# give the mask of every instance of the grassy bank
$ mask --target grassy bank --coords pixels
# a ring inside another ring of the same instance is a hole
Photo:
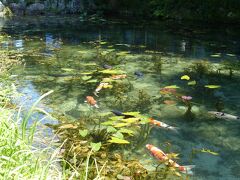
[[[36,127],[39,122],[34,123],[30,128],[26,126],[30,117],[35,111],[34,105],[25,116],[21,108],[11,103],[12,100],[18,96],[14,82],[10,78],[9,70],[17,64],[21,63],[21,55],[16,53],[12,51],[5,51],[1,50],[0,55],[0,65],[1,69],[0,74],[0,168],[0,179],[33,179],[60,178],[64,175],[59,169],[58,164],[55,162],[59,161],[57,156],[58,154],[59,148],[51,149],[51,146],[45,146],[44,148],[40,148],[33,145],[35,143],[42,143],[41,141],[37,142],[33,142],[33,138],[36,132]]]

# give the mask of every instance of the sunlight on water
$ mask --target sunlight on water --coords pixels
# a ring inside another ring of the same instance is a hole
[[[160,28],[152,25],[144,28],[138,28],[133,25],[104,25],[78,24],[76,19],[63,20],[60,19],[54,23],[43,18],[33,22],[26,20],[27,30],[21,26],[11,26],[15,21],[6,22],[2,30],[14,37],[1,43],[1,48],[16,49],[25,52],[25,68],[19,68],[14,70],[20,84],[20,91],[31,96],[31,101],[36,100],[42,93],[52,89],[56,92],[46,102],[48,107],[54,111],[68,115],[77,120],[89,113],[90,109],[84,101],[86,96],[92,95],[103,75],[96,73],[92,75],[86,73],[103,70],[103,65],[108,64],[119,70],[125,71],[128,77],[112,89],[105,89],[99,92],[97,99],[100,108],[96,112],[107,112],[114,109],[121,111],[139,111],[144,114],[179,128],[179,134],[154,127],[147,142],[167,151],[175,152],[180,154],[179,164],[185,165],[192,164],[196,165],[193,177],[197,179],[232,179],[239,178],[240,160],[240,121],[230,121],[212,118],[206,111],[216,111],[216,103],[224,103],[223,109],[227,114],[240,115],[240,90],[239,81],[240,75],[239,68],[234,70],[232,80],[228,75],[228,70],[221,65],[222,60],[238,62],[240,54],[239,49],[240,41],[233,42],[232,38],[219,40],[218,35],[208,31],[203,35],[194,34],[186,35],[170,31],[163,22]],[[211,67],[210,71],[221,69],[222,75],[204,73],[201,77],[195,74],[190,81],[197,80],[199,86],[189,86],[186,80],[181,80],[181,76],[190,71],[186,69],[201,59],[210,61]],[[172,85],[180,86],[179,93],[188,96],[192,96],[192,111],[194,119],[187,119],[184,115],[187,110],[186,105],[175,97],[161,94],[160,89]],[[143,145],[134,152],[125,152],[128,157],[141,157],[141,162],[150,169],[155,162]],[[110,60],[107,55],[103,61],[96,56],[99,50],[93,42],[102,41],[101,53],[110,55]],[[192,154],[193,149],[203,149],[204,147],[220,154],[216,156],[208,153]],[[213,84],[222,85],[217,89],[207,89],[202,85]],[[161,58],[157,60],[153,58],[156,54]],[[115,98],[121,96],[120,100]]]

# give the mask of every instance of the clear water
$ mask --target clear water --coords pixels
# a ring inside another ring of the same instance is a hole
[[[127,80],[122,81],[127,85],[131,84],[124,94],[126,97],[123,104],[117,103],[116,98],[113,90],[102,90],[96,98],[100,107],[96,112],[107,112],[113,109],[124,111],[137,111],[160,120],[171,125],[179,127],[179,134],[157,128],[153,129],[147,142],[155,145],[164,150],[168,149],[166,141],[171,144],[171,151],[180,154],[179,164],[185,165],[190,164],[196,164],[193,179],[240,179],[240,122],[217,119],[211,118],[206,112],[215,109],[216,100],[220,97],[224,103],[224,112],[235,115],[240,115],[240,72],[235,70],[232,81],[226,76],[218,78],[204,77],[202,81],[206,84],[216,84],[221,85],[221,89],[209,90],[196,88],[186,85],[186,81],[180,80],[185,68],[200,60],[209,60],[216,68],[222,60],[235,61],[240,61],[240,31],[236,28],[212,28],[201,26],[184,26],[170,22],[151,23],[143,25],[118,21],[100,25],[80,22],[77,17],[69,17],[63,18],[57,17],[28,18],[14,19],[7,21],[1,21],[1,31],[13,36],[0,44],[2,49],[15,49],[25,54],[25,68],[20,67],[14,70],[20,85],[20,91],[29,97],[22,100],[31,104],[42,94],[50,90],[55,91],[43,105],[52,110],[67,115],[73,120],[78,120],[90,112],[88,105],[84,102],[86,95],[93,95],[92,93],[99,83],[101,76],[92,77],[99,82],[88,83],[82,79],[82,73],[102,68],[103,62],[98,61],[96,57],[96,48],[88,42],[100,40],[104,42],[101,46],[103,51],[110,49],[119,53],[129,51],[127,55],[114,57],[111,61],[106,63],[127,72],[128,76]],[[193,97],[195,119],[190,121],[185,119],[183,115],[186,109],[183,103],[179,101],[174,105],[167,105],[162,101],[175,98],[161,97],[159,89],[169,85],[176,85],[181,86],[180,92]],[[148,159],[152,160],[150,164],[155,162],[143,147],[133,152],[126,152],[131,156],[141,157],[141,161],[147,166],[149,165]],[[150,54],[151,51],[158,51],[163,60],[162,71],[156,70]],[[192,149],[203,149],[209,149],[220,154],[216,156],[207,153],[199,153],[191,159]],[[137,105],[139,90],[143,90],[147,95],[147,100],[144,105]],[[136,78],[134,71],[140,71],[144,73],[143,78]],[[129,102],[130,98],[134,102]]]

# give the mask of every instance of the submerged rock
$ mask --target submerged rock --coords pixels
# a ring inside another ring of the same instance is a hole
[[[44,14],[45,9],[45,5],[40,3],[36,3],[29,5],[26,10],[26,14],[29,15],[35,15]]]
[[[10,5],[9,3],[9,7],[14,15],[24,15],[25,10],[25,6],[23,4],[17,3],[19,4],[15,3],[11,3]]]

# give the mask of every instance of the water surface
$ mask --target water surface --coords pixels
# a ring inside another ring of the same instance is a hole
[[[229,78],[223,69],[224,75],[218,78],[205,76],[200,79],[203,84],[214,84],[221,85],[220,89],[211,90],[204,88],[197,88],[187,85],[187,82],[180,79],[187,67],[200,60],[207,60],[217,69],[223,60],[240,62],[240,33],[238,29],[233,29],[206,28],[202,26],[186,27],[167,22],[142,25],[116,21],[100,25],[88,22],[82,22],[76,17],[69,17],[63,18],[56,17],[24,18],[5,21],[1,31],[13,36],[1,42],[1,49],[16,49],[24,54],[25,66],[15,69],[13,73],[17,75],[20,86],[19,90],[30,96],[32,102],[45,92],[54,89],[54,94],[49,97],[44,105],[55,112],[68,115],[72,120],[79,120],[84,116],[92,111],[84,101],[86,96],[91,95],[101,80],[102,75],[97,75],[88,82],[84,73],[96,70],[102,70],[105,63],[127,72],[128,78],[123,81],[124,94],[121,93],[123,104],[117,100],[118,95],[114,90],[102,90],[97,98],[100,108],[94,112],[108,112],[113,109],[124,111],[139,111],[147,116],[155,118],[180,128],[178,134],[158,128],[153,129],[147,142],[155,145],[164,150],[168,149],[166,142],[170,143],[172,152],[180,153],[179,165],[196,164],[193,179],[239,179],[240,157],[240,122],[234,121],[228,121],[211,118],[206,112],[210,110],[216,110],[215,105],[219,99],[224,103],[224,112],[235,115],[240,115],[240,88],[239,84],[240,74],[238,70],[234,70],[233,80]],[[160,88],[170,85],[177,85],[181,87],[180,92],[193,97],[193,111],[195,115],[195,120],[185,120],[184,115],[186,108],[183,103],[170,96],[166,97],[160,94]],[[143,146],[133,152],[125,152],[131,157],[138,157],[148,167],[155,163]],[[100,47],[102,53],[114,52],[110,60],[101,61],[96,55],[99,48],[96,48],[96,42],[102,42]],[[205,148],[220,153],[216,156],[206,153],[200,153],[191,158],[192,149],[201,149]],[[163,59],[162,69],[157,69],[153,58],[154,52]],[[175,105],[166,105],[163,100],[176,100]],[[143,72],[144,76],[139,78],[134,75],[135,71]],[[145,99],[139,98],[141,92],[145,95]],[[151,164],[146,160],[152,159]]]

